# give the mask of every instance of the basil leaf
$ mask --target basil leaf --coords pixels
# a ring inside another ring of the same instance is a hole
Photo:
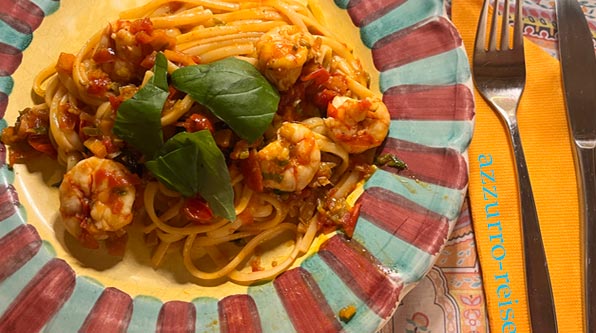
[[[113,133],[140,151],[149,158],[153,157],[157,151],[163,144],[163,138],[161,122],[161,112],[169,94],[167,78],[167,60],[162,53],[157,53],[155,63],[153,70],[154,76],[131,98],[125,101],[118,107],[115,123],[113,129]]]
[[[172,83],[177,89],[190,95],[194,100],[208,108],[213,114],[227,124],[242,138],[252,143],[261,136],[270,124],[277,110],[280,97],[278,93],[261,73],[248,62],[234,58],[227,58],[210,64],[193,65],[180,68],[172,73]]]
[[[235,220],[234,194],[225,158],[208,130],[204,130],[192,133],[186,132],[178,133],[167,141],[159,151],[156,158],[147,162],[146,167],[163,183],[187,197],[192,197],[198,193],[206,200],[214,214],[230,220]]]

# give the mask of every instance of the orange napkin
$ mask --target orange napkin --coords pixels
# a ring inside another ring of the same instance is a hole
[[[579,210],[577,188],[572,150],[562,93],[560,68],[558,61],[532,42],[525,40],[527,78],[526,85],[518,111],[519,126],[537,207],[556,306],[559,333],[582,332],[582,311]],[[525,287],[517,182],[508,132],[495,111],[490,108],[476,90],[476,120],[475,131],[469,151],[470,168],[469,192],[474,229],[483,279],[491,332],[530,332]],[[483,0],[452,0],[452,18],[464,41],[471,63],[477,22]]]

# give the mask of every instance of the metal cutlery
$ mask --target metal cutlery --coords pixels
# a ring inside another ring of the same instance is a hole
[[[526,282],[531,328],[534,333],[546,333],[557,332],[557,323],[547,263],[532,188],[524,154],[516,116],[519,102],[525,86],[526,76],[522,26],[522,0],[515,0],[513,41],[510,40],[509,20],[510,12],[510,0],[504,0],[502,14],[498,10],[498,0],[495,1],[492,19],[488,20],[489,0],[485,0],[477,29],[473,59],[473,78],[476,86],[482,96],[500,116],[508,128],[515,159],[520,195],[521,216]],[[486,39],[489,21],[490,27],[488,42]]]
[[[583,229],[584,292],[585,324],[586,332],[596,333],[596,262],[596,199],[596,61],[592,36],[580,4],[575,0],[556,0],[556,8],[559,44],[559,52],[567,110],[568,121],[575,150],[576,170],[580,192],[581,222]]]

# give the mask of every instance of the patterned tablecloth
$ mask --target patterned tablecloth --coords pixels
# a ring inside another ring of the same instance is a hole
[[[456,225],[452,234],[436,264],[416,288],[407,295],[392,320],[380,333],[410,333],[419,332],[448,333],[452,332],[463,333],[480,333],[489,331],[480,267],[476,251],[473,227],[467,203],[462,215]],[[557,57],[556,29],[554,0],[524,0],[524,12],[525,34],[528,39],[539,45],[553,56]],[[580,0],[590,24],[592,32],[596,32],[596,0]]]

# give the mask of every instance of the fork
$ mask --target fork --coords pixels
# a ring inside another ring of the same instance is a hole
[[[520,197],[521,217],[528,306],[532,331],[536,333],[544,333],[557,332],[557,323],[547,263],[532,189],[517,122],[517,110],[525,85],[526,77],[523,39],[522,0],[515,0],[515,9],[513,27],[513,41],[510,40],[510,0],[504,0],[502,13],[498,9],[499,0],[494,0],[494,8],[490,24],[488,44],[486,40],[489,14],[489,0],[485,0],[478,24],[473,57],[473,78],[477,89],[490,106],[498,113],[508,129],[515,159]]]

